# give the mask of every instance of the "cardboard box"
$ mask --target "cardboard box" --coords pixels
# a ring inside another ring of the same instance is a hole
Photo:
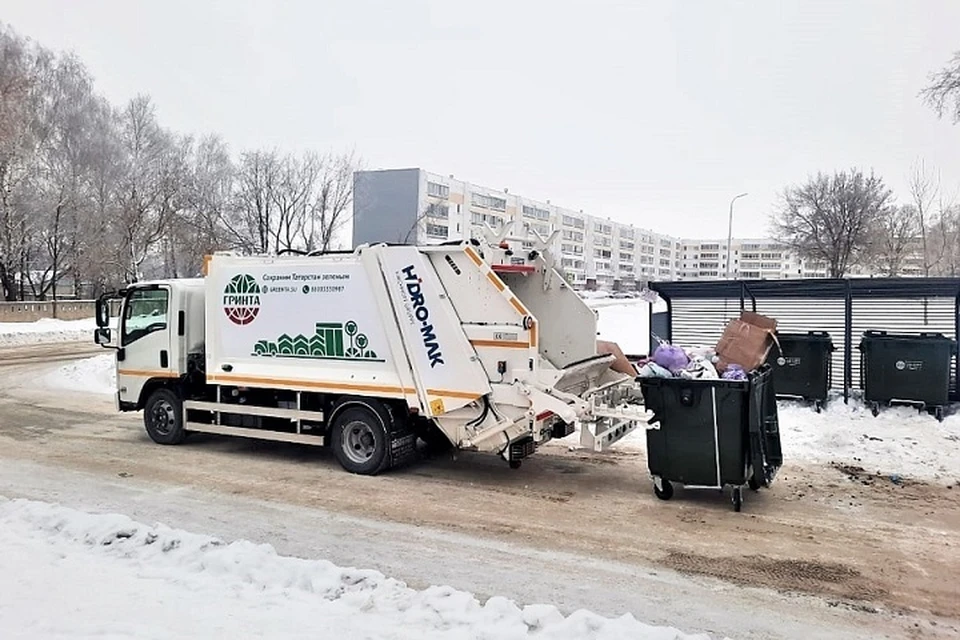
[[[746,371],[752,371],[764,363],[770,349],[775,342],[776,320],[753,312],[743,311],[740,318],[729,322],[716,348],[719,359],[719,371],[725,371],[731,363],[739,365]]]
[[[611,364],[611,368],[615,371],[635,377],[637,376],[637,370],[630,362],[616,343],[598,340],[597,343],[597,354],[611,354],[615,356],[615,361]]]

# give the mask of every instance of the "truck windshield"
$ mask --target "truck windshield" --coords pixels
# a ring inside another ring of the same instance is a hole
[[[140,289],[130,293],[125,308],[123,327],[123,344],[128,344],[156,331],[165,330],[167,326],[168,298],[168,291],[164,289]]]

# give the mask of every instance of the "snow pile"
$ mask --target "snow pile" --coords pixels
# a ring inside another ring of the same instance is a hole
[[[375,571],[340,568],[328,562],[278,556],[272,547],[243,541],[230,543],[157,525],[152,528],[120,515],[92,515],[44,503],[0,498],[0,576],[0,637],[117,638],[198,637],[263,637],[471,638],[618,639],[680,640],[697,638],[671,628],[647,626],[628,614],[613,620],[582,610],[566,616],[550,605],[520,607],[504,597],[493,597],[481,604],[473,595],[447,587],[432,587],[418,592]]]
[[[50,388],[110,395],[116,391],[116,380],[115,357],[112,353],[106,354],[71,362],[58,368],[43,378],[43,384]]]
[[[34,322],[0,323],[0,346],[13,346],[81,341],[93,341],[93,331],[96,327],[94,318],[80,320],[68,321],[53,319],[42,319]]]
[[[869,473],[893,474],[920,479],[940,481],[951,484],[960,480],[960,415],[948,415],[941,424],[931,416],[908,407],[884,407],[876,418],[869,409],[854,398],[846,405],[840,397],[833,397],[821,414],[798,402],[780,401],[778,408],[782,446],[785,460],[800,459],[823,463],[840,462],[861,466]]]

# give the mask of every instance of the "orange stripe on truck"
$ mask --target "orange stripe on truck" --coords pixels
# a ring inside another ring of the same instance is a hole
[[[501,348],[507,348],[526,349],[530,347],[530,344],[526,342],[516,341],[488,340],[471,340],[470,342],[473,346],[478,347]]]
[[[179,373],[170,371],[158,370],[121,369],[116,372],[120,375],[125,375],[139,377],[179,378]]]
[[[495,286],[498,290],[502,292],[507,287],[498,276],[493,272],[491,271],[487,273],[487,277]]]
[[[426,391],[427,395],[465,399],[472,400],[479,398],[481,396],[474,392],[468,392],[448,390],[428,389]]]
[[[483,263],[483,261],[472,247],[466,247],[465,252],[477,266],[481,266]]]
[[[528,311],[520,301],[513,295],[510,299],[511,304],[521,315],[528,315]]]

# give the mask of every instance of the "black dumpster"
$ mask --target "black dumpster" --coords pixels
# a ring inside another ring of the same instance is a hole
[[[889,334],[883,331],[867,331],[863,335],[859,348],[861,352],[861,386],[864,392],[864,401],[869,404],[874,416],[878,415],[880,405],[903,404],[916,405],[922,411],[932,409],[937,419],[943,421],[944,410],[948,403],[951,360],[957,345],[953,340],[939,333],[903,334]]]
[[[640,382],[646,408],[654,414],[649,423],[655,427],[647,430],[648,468],[654,479],[656,496],[667,501],[673,494],[672,481],[690,488],[722,489],[732,485],[732,498],[735,510],[740,511],[744,484],[755,490],[771,483],[782,462],[776,400],[769,366],[764,365],[744,381],[712,380],[693,380],[678,378],[641,378]]]
[[[831,383],[833,343],[828,333],[821,331],[811,331],[807,333],[777,333],[777,342],[771,349],[767,361],[773,370],[773,384],[777,398],[794,398],[813,402],[818,413],[827,399]]]

